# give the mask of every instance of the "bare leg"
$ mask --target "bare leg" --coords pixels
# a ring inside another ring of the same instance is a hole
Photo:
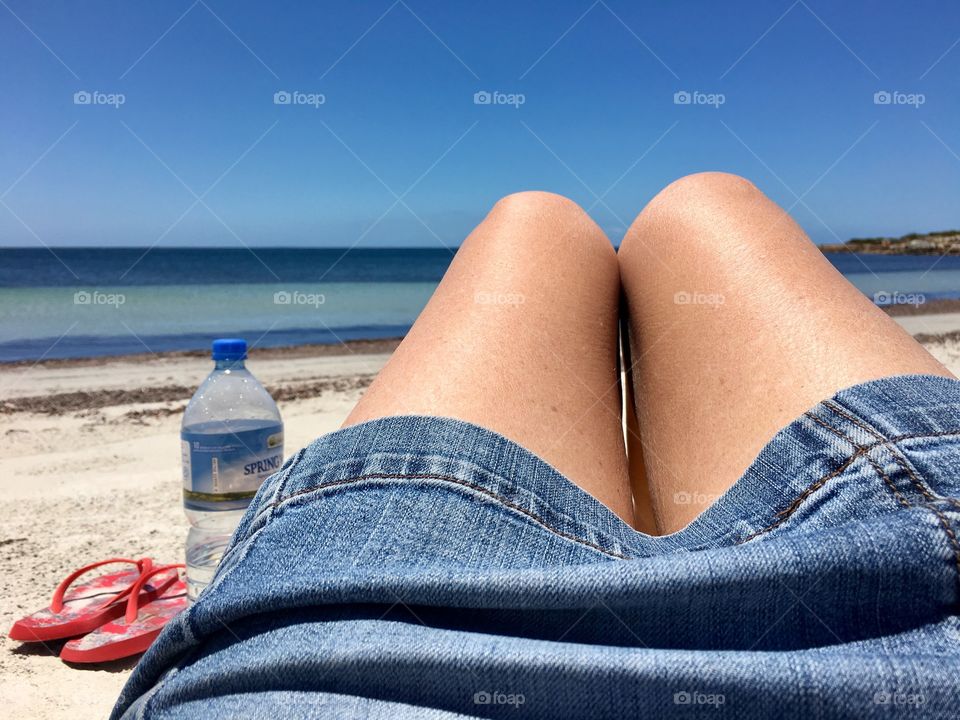
[[[493,429],[538,454],[632,525],[633,514],[621,424],[621,395],[616,368],[619,277],[616,255],[605,235],[579,207],[567,199],[546,193],[528,192],[504,197],[466,240],[429,303],[401,345],[346,421],[347,426],[379,417],[402,414],[428,414],[462,419]]]
[[[640,435],[633,389],[629,370],[633,365],[628,339],[629,331],[626,321],[626,307],[621,303],[621,343],[623,366],[628,373],[624,387],[624,421],[629,474],[634,502],[634,525],[637,530],[652,535],[657,534],[658,526],[652,503],[650,491],[644,466],[642,440]]]
[[[786,213],[744,179],[719,172],[685,177],[666,188],[642,212],[628,232],[619,254],[622,281],[628,307],[633,381],[645,467],[659,528],[666,533],[682,528],[707,505],[675,503],[676,492],[712,498],[729,488],[777,431],[807,409],[846,386],[895,374],[923,373],[952,377],[935,359],[837,272]]]

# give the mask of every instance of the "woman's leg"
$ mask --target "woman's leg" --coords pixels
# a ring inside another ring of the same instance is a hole
[[[787,214],[746,180],[719,172],[685,177],[663,190],[642,212],[627,233],[618,256],[628,309],[633,383],[646,474],[660,531],[674,532],[696,517],[714,498],[731,486],[775,433],[807,409],[848,385],[896,374],[923,373],[953,377],[932,356],[838,273]]]
[[[616,254],[601,230],[575,203],[550,193],[526,192],[504,197],[465,241],[430,301],[396,352],[345,422],[347,426],[379,417],[404,414],[426,414],[464,419],[502,434],[544,458],[629,523],[633,517],[621,422],[621,395],[617,372],[619,275]]]

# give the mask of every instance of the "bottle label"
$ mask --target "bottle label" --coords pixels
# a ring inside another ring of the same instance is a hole
[[[246,508],[265,479],[279,469],[283,462],[283,425],[278,423],[261,428],[213,433],[181,432],[184,506],[189,510],[210,511],[238,510]]]

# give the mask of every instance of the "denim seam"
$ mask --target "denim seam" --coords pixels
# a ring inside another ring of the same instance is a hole
[[[844,472],[863,454],[858,449],[848,457],[841,465],[812,483],[797,496],[790,505],[775,514],[776,519],[770,524],[763,528],[748,535],[737,543],[740,544],[747,542],[778,527],[790,517],[801,507],[808,497],[821,488],[828,482]]]
[[[861,450],[862,446],[840,430],[813,413],[812,411],[807,411],[804,415],[840,438],[854,446],[857,450]]]
[[[919,476],[899,447],[894,443],[890,449],[895,461],[901,467],[911,480],[914,485],[923,496],[928,503],[933,503],[939,500],[944,501],[960,509],[960,503],[954,498],[946,496],[934,496]]]
[[[912,507],[910,503],[899,491],[889,476],[877,460],[872,457],[867,451],[864,455],[866,459],[891,491],[902,507],[907,508]]]
[[[921,493],[930,502],[945,501],[960,510],[960,502],[957,498],[946,496],[934,497],[928,494],[925,487],[919,484],[919,480],[914,480],[914,472],[902,449],[898,444],[905,440],[933,437],[944,437],[960,435],[959,431],[947,431],[943,432],[912,435],[905,435],[894,437],[883,443],[877,443],[877,445],[892,444],[897,450],[891,449],[891,453],[899,465],[907,474],[918,488]]]
[[[560,537],[591,548],[606,555],[620,559],[629,559],[626,555],[602,547],[586,539],[553,527],[543,518],[482,486],[447,475],[426,473],[416,474],[392,473],[371,473],[324,483],[300,490],[284,498],[274,501],[270,507],[274,508],[287,501],[312,492],[351,484],[368,480],[382,479],[387,480],[435,480],[468,488],[492,499],[504,506],[520,513],[550,532]]]
[[[866,432],[877,440],[885,440],[886,436],[860,418],[845,410],[836,403],[828,400],[821,403],[826,407],[839,416],[845,419]]]
[[[841,465],[809,485],[785,508],[776,513],[777,519],[764,528],[751,533],[737,543],[739,545],[754,539],[777,528],[796,512],[808,497],[849,468],[860,456],[864,455],[874,448],[904,440],[932,437],[960,436],[960,430],[950,430],[936,433],[921,433],[910,435],[903,435],[878,441],[870,445],[858,445],[851,440],[849,441],[856,449]],[[826,425],[825,421],[820,423]]]
[[[580,525],[589,529],[594,534],[611,540],[611,544],[621,544],[605,531],[591,524],[580,522],[569,514],[558,510],[554,503],[502,473],[464,458],[436,452],[417,456],[416,460],[434,469],[437,476],[458,478],[462,476],[483,477],[506,483],[526,493],[538,503],[547,507],[573,525]],[[350,479],[375,474],[362,471],[371,466],[381,467],[378,472],[386,477],[400,477],[417,474],[399,470],[392,472],[382,467],[406,467],[412,457],[410,453],[405,451],[386,450],[351,455],[324,463],[319,469],[312,471],[312,475],[329,477],[342,472]],[[272,505],[280,504],[289,497],[309,490],[299,490],[287,496],[282,496],[290,483],[285,483],[274,495]],[[354,469],[358,461],[362,461],[362,468]],[[318,487],[328,483],[321,483],[311,487]],[[258,513],[265,513],[267,509],[261,509]]]
[[[960,436],[960,430],[952,430],[929,433],[906,434],[885,439],[869,445],[861,446],[850,455],[841,465],[812,483],[786,508],[776,513],[777,519],[769,525],[744,537],[736,544],[743,544],[778,527],[790,517],[803,503],[809,496],[849,468],[860,456],[865,454],[874,448],[896,443],[904,440],[937,437]],[[950,499],[950,503],[960,506],[956,501]]]
[[[898,446],[897,442],[891,442],[890,450],[895,460],[908,476],[918,491],[926,499],[928,503],[932,503],[938,500],[943,500],[952,505],[960,509],[960,501],[952,497],[944,496],[935,497],[931,492],[931,488],[928,487],[919,476],[902,449]],[[840,408],[832,407],[830,408],[839,414],[843,414]],[[864,425],[863,428],[869,432],[869,428]],[[851,417],[850,420],[856,423],[855,419]],[[876,437],[883,437],[876,433]]]
[[[900,492],[889,476],[883,469],[881,465],[870,455],[869,451],[850,437],[845,433],[811,412],[807,412],[805,415],[842,439],[854,446],[858,452],[862,452],[868,462],[877,473],[878,476],[890,490],[895,498],[901,506],[907,508],[911,507],[910,503],[906,499]],[[827,403],[822,404],[829,407]]]
[[[954,559],[956,570],[956,579],[958,587],[958,595],[960,595],[960,541],[949,520],[940,508],[937,507],[933,501],[927,503],[923,503],[923,507],[931,511],[936,517],[944,532],[953,551]]]
[[[924,498],[929,503],[934,502],[935,498],[926,485],[907,461],[900,448],[893,441],[888,448],[895,461],[906,474],[915,488]],[[836,414],[846,419],[877,439],[883,441],[888,440],[885,436],[862,420],[849,413],[834,403],[827,401],[822,403]]]
[[[278,482],[274,495],[275,500],[281,496],[288,482],[294,468],[296,466],[302,461],[308,449],[307,447],[303,447],[295,455],[283,475]]]
[[[953,429],[955,430],[903,434],[888,438],[883,441],[864,447],[868,449],[875,446],[890,443],[897,443],[905,440],[918,439],[941,437],[960,437],[960,429]]]
[[[907,475],[915,489],[927,501],[921,504],[934,514],[942,528],[953,551],[958,583],[960,583],[960,541],[945,515],[935,504],[937,500],[904,455],[896,442],[891,442],[880,432],[861,419],[829,400],[821,403],[835,414],[848,421],[888,447],[890,454],[903,472]],[[869,456],[869,451],[864,451],[865,456],[887,485],[893,490],[901,504],[910,507],[896,490],[890,479],[876,460]],[[953,505],[960,506],[954,499],[946,497],[942,499]],[[846,437],[859,451],[864,449]],[[809,418],[820,420],[808,413]]]

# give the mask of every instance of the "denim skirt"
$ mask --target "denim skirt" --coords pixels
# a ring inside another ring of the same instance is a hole
[[[637,532],[537,456],[494,432],[462,421],[426,416],[387,417],[325,435],[299,452],[263,485],[236,532],[212,582],[192,607],[170,623],[136,668],[114,709],[115,718],[451,718],[456,717],[551,718],[960,718],[960,381],[927,376],[899,376],[853,386],[824,401],[778,432],[736,483],[683,531],[656,537]]]

